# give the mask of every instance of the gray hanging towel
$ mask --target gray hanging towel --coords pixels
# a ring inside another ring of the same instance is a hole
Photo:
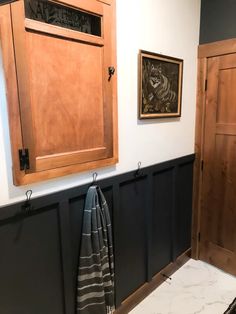
[[[91,186],[88,190],[85,202],[80,253],[79,262],[77,288],[77,313],[84,314],[111,314],[114,310],[114,270],[113,253],[112,234],[111,223],[108,206],[99,186]]]

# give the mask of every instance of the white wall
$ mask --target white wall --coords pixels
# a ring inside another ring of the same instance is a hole
[[[136,169],[138,161],[142,162],[143,167],[193,153],[194,149],[195,106],[196,96],[197,56],[197,48],[199,36],[200,10],[200,0],[117,0],[117,24],[118,98],[119,126],[119,162],[116,166],[97,170],[100,179]],[[140,121],[137,118],[138,80],[138,53],[139,49],[145,50],[184,59],[183,91],[182,100],[182,114],[181,118],[172,119]],[[0,63],[0,205],[16,202],[25,198],[24,194],[27,189],[32,189],[34,197],[50,193],[86,183],[92,181],[92,172],[83,173],[55,179],[23,187],[15,187],[12,182],[10,142],[9,137],[4,82],[2,66]]]

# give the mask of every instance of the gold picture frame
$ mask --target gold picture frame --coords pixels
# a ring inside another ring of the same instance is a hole
[[[139,78],[139,113],[138,115],[139,119],[165,118],[176,117],[181,117],[182,88],[183,72],[183,60],[176,58],[141,50],[139,51],[139,67],[140,71]]]

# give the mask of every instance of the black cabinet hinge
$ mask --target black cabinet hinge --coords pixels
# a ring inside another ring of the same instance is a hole
[[[203,171],[204,167],[204,161],[202,159],[201,164],[201,171]]]
[[[19,158],[20,166],[20,170],[25,170],[30,169],[29,154],[29,150],[27,149],[19,149]]]
[[[208,80],[205,80],[205,91],[207,91],[208,84]]]
[[[198,236],[198,241],[199,243],[201,239],[201,235],[199,231]]]

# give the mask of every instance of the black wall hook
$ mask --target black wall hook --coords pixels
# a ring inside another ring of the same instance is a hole
[[[33,194],[32,190],[27,190],[25,194],[26,196],[26,200],[24,204],[23,204],[21,208],[23,212],[26,212],[31,210],[32,209],[31,200],[32,192]]]
[[[91,184],[89,185],[91,186],[95,185],[95,184],[97,180],[97,176],[98,176],[97,172],[94,172],[92,175],[93,180]]]
[[[134,176],[137,177],[142,176],[143,175],[141,171],[141,164],[142,164],[140,160],[138,163],[138,168],[135,172]]]
[[[94,172],[93,175],[93,184],[96,183],[97,176],[98,176],[97,172]]]

